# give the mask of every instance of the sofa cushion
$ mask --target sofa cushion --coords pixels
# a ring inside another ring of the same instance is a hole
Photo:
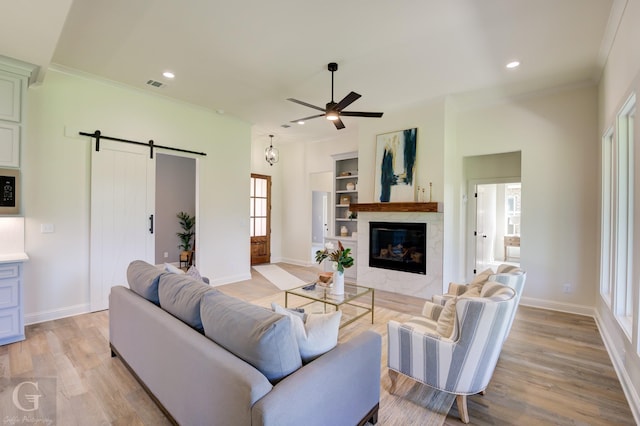
[[[202,297],[205,293],[212,291],[219,292],[209,286],[186,275],[172,274],[169,273],[161,276],[158,288],[160,307],[192,327],[199,331],[203,331],[203,327],[200,312],[200,305]]]
[[[142,297],[157,305],[159,304],[158,285],[160,277],[166,273],[161,269],[142,260],[135,260],[128,265],[127,272],[127,279],[130,289]]]
[[[201,305],[201,314],[205,335],[264,374],[271,382],[275,383],[298,369],[302,366],[301,357],[293,330],[291,318],[287,316],[275,313],[267,309],[224,294],[220,292],[210,292],[204,296]]]
[[[340,310],[326,314],[308,314],[305,319],[297,312],[284,308],[276,303],[272,303],[272,308],[274,312],[288,316],[291,318],[294,331],[302,360],[303,364],[311,361],[332,349],[337,345],[339,327],[342,314]]]

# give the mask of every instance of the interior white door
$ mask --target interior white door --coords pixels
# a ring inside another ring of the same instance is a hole
[[[92,311],[108,309],[108,298],[112,285],[127,285],[126,272],[129,262],[139,259],[154,264],[155,250],[153,227],[153,218],[155,202],[155,161],[150,157],[148,148],[129,144],[100,140],[100,151],[92,150],[91,185],[90,302]]]
[[[495,217],[496,211],[495,206],[496,184],[487,184],[485,185],[476,185],[476,229],[475,234],[476,242],[475,265],[474,270],[478,273],[491,266],[493,259],[493,250],[495,238]]]

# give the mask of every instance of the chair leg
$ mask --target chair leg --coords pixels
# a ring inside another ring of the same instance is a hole
[[[457,408],[458,408],[459,413],[461,421],[466,424],[470,421],[468,412],[467,403],[467,395],[456,395]]]
[[[388,374],[391,381],[391,385],[389,391],[391,394],[395,393],[397,382],[398,375],[399,373],[394,370],[390,369],[388,369]]]

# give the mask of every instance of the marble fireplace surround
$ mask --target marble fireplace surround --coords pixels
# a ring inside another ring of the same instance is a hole
[[[443,244],[443,213],[439,212],[428,213],[422,212],[371,212],[359,211],[358,216],[357,230],[358,254],[357,259],[358,283],[364,286],[386,291],[430,299],[433,294],[442,294]],[[427,259],[426,274],[424,275],[392,270],[369,267],[369,222],[392,222],[427,223],[426,255]]]

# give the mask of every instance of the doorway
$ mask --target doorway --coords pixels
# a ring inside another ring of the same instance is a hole
[[[330,225],[332,221],[331,204],[331,200],[334,180],[332,171],[326,171],[324,172],[315,172],[309,174],[309,181],[310,185],[312,202],[311,217],[311,243],[310,262],[315,264],[315,255],[316,251],[324,249],[325,237],[330,236]]]
[[[501,179],[500,182],[484,182],[471,181],[469,185],[469,194],[472,194],[469,209],[472,213],[470,226],[471,232],[469,245],[471,254],[473,274],[478,273],[488,268],[496,269],[498,265],[505,263],[516,265],[520,265],[520,245],[521,211],[522,194],[520,180]]]
[[[311,260],[315,263],[315,252],[324,248],[325,238],[329,232],[329,224],[330,192],[318,191],[312,191],[312,247]]]
[[[155,264],[171,263],[180,266],[180,240],[176,234],[184,231],[180,225],[177,216],[179,212],[185,212],[191,216],[196,216],[196,158],[158,153],[156,157],[155,221]],[[192,240],[192,249],[195,249],[196,233]]]
[[[270,263],[271,211],[271,177],[265,175],[251,174],[250,201],[250,236],[251,258],[251,265]]]

